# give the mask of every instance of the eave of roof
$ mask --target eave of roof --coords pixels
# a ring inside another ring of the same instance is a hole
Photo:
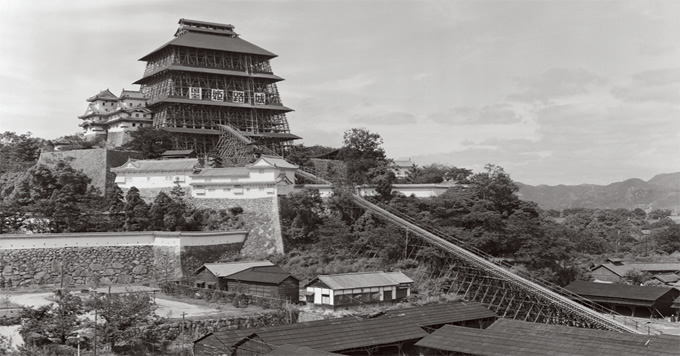
[[[181,133],[196,134],[221,135],[221,132],[219,130],[205,129],[181,128],[177,127],[164,127],[161,129],[171,132]],[[243,131],[239,131],[246,136],[254,137],[258,137],[266,139],[270,139],[286,141],[290,140],[299,139],[299,137],[295,135],[291,134],[277,133],[267,133],[251,134]]]
[[[155,105],[166,103],[171,103],[190,104],[197,105],[218,106],[262,110],[269,110],[281,112],[290,112],[294,110],[282,105],[256,105],[236,103],[225,101],[200,100],[181,97],[167,97],[164,98],[152,100],[147,103],[148,107]]]
[[[588,299],[596,301],[610,301],[620,303],[628,302],[632,304],[645,305],[651,303],[653,304],[657,299],[673,290],[672,288],[668,287],[638,286],[618,284],[601,283],[581,281],[575,281],[564,288],[571,292]]]
[[[284,80],[284,79],[273,74],[263,73],[248,73],[240,71],[223,69],[213,68],[194,67],[190,66],[178,65],[171,64],[157,69],[154,71],[144,75],[144,77],[134,82],[133,84],[144,84],[152,77],[166,71],[180,71],[211,74],[231,76],[244,77],[270,80],[272,83]]]
[[[269,59],[277,57],[277,55],[238,37],[233,37],[207,34],[203,33],[188,32],[169,41],[155,50],[139,59],[144,62],[152,55],[169,46],[177,46],[229,52],[251,54],[262,56]]]

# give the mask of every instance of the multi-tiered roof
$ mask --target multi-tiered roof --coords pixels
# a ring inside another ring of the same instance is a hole
[[[152,113],[146,106],[146,100],[141,92],[137,91],[123,90],[119,96],[114,95],[110,90],[106,89],[87,99],[88,105],[85,113],[77,118],[82,119],[80,126],[84,128],[86,138],[102,137],[106,138],[112,146],[121,146],[124,142],[124,133],[142,127],[151,125],[152,119]]]
[[[285,113],[292,110],[282,105],[276,85],[282,78],[273,74],[269,62],[276,55],[240,38],[232,25],[181,19],[175,38],[140,59],[147,62],[145,73],[135,84],[141,84],[141,90],[148,101],[148,105],[154,112],[154,126],[175,133],[176,149],[192,149],[201,154],[210,154],[219,151],[216,146],[225,126],[235,129],[242,135],[278,154],[283,154],[289,142],[300,137],[290,134]]]

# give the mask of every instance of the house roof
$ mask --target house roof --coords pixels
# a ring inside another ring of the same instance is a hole
[[[574,293],[593,301],[628,303],[635,301],[643,301],[646,303],[635,303],[642,305],[651,305],[659,298],[673,290],[673,288],[666,287],[640,286],[617,284],[601,283],[581,281],[575,281],[564,288]]]
[[[680,280],[680,276],[676,274],[672,273],[668,274],[658,274],[653,277],[657,279],[664,283],[672,283],[676,282]]]
[[[195,152],[194,150],[189,149],[187,150],[167,150],[162,153],[161,156],[166,156],[185,155],[189,155]]]
[[[678,337],[648,336],[642,335],[644,340],[631,339],[627,341],[618,339],[618,335],[613,338],[602,337],[602,335],[593,335],[574,333],[550,332],[541,332],[540,328],[545,324],[536,324],[536,333],[529,329],[497,328],[477,329],[458,326],[446,325],[416,343],[416,346],[474,355],[540,356],[545,355],[618,356],[636,355],[661,356],[677,354]],[[617,332],[606,332],[613,336]]]
[[[128,98],[135,99],[147,99],[141,91],[127,90],[123,89],[120,95],[120,99]]]
[[[278,284],[290,277],[296,278],[289,273],[285,271],[279,266],[269,266],[265,267],[255,267],[232,274],[228,276],[228,279],[251,282],[257,282],[273,284]]]
[[[319,275],[307,284],[308,286],[317,280],[320,281],[331,289],[341,289],[360,288],[371,287],[390,286],[405,283],[413,283],[413,280],[412,280],[401,272],[392,272],[388,273],[382,272],[362,272],[360,273],[354,273],[327,275]]]
[[[207,168],[202,170],[197,174],[194,175],[194,177],[201,177],[199,178],[208,177],[248,177],[250,173],[249,169],[245,167],[227,167],[225,168]]]
[[[419,307],[389,310],[379,318],[388,318],[401,317],[422,327],[430,327],[445,324],[449,324],[466,321],[493,318],[497,318],[496,314],[482,305],[476,302],[455,302],[457,303],[435,304],[427,305]]]
[[[223,36],[204,33],[188,32],[171,40],[143,57],[139,60],[145,61],[153,54],[169,46],[177,46],[204,49],[239,53],[254,54],[269,58],[275,58],[277,55],[253,44],[238,37]]]
[[[604,263],[594,268],[592,270],[602,267],[607,269],[611,271],[619,276],[624,276],[628,272],[632,270],[636,270],[644,272],[653,272],[676,271],[680,271],[680,263],[632,263],[617,265],[610,263]]]
[[[245,330],[226,330],[213,333],[227,348],[245,338],[250,336],[254,333],[262,339],[267,344],[276,346],[290,344],[308,347],[314,349],[332,352],[336,352],[374,346],[384,345],[423,338],[427,333],[417,325],[407,322],[396,321],[390,318],[366,319],[360,319],[351,317],[333,319]],[[200,338],[195,343],[201,342]]]
[[[130,158],[126,163],[118,167],[111,168],[111,171],[115,173],[138,172],[168,172],[187,171],[191,171],[196,168],[201,167],[197,158],[166,160],[139,160]]]
[[[254,267],[267,266],[274,266],[274,264],[269,261],[250,261],[246,262],[217,263],[207,263],[198,268],[194,274],[198,273],[198,272],[204,268],[208,269],[211,273],[217,277],[226,277],[231,275]]]
[[[117,101],[119,99],[108,89],[101,91],[97,94],[87,99],[88,102],[90,102],[98,100],[113,101]]]
[[[245,77],[270,80],[270,81],[275,82],[284,80],[283,78],[273,74],[265,73],[248,73],[244,71],[233,70],[213,68],[207,68],[187,66],[173,64],[169,64],[165,66],[158,68],[151,72],[146,73],[142,78],[137,80],[132,84],[144,84],[152,77],[165,71],[179,71],[199,73],[223,75]]]
[[[341,355],[341,354],[329,352],[321,350],[314,349],[307,347],[288,344],[284,344],[274,349],[270,352],[265,354],[264,356],[288,356],[292,355],[303,356],[322,356]]]
[[[262,161],[272,166],[279,168],[288,168],[295,169],[299,168],[298,166],[290,163],[281,157],[279,156],[274,156],[262,155],[258,160],[250,166],[256,166]]]

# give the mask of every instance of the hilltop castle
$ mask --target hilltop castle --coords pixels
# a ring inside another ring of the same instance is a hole
[[[277,55],[240,38],[232,25],[180,19],[175,38],[139,59],[147,62],[143,77],[133,83],[141,85],[140,91],[124,91],[118,98],[107,89],[88,99],[89,105],[86,113],[80,117],[87,138],[105,137],[111,147],[124,143],[126,133],[150,125],[173,133],[175,149],[190,149],[201,155],[221,156],[237,164],[243,164],[255,145],[262,153],[285,155],[292,141],[301,138],[290,133],[286,113],[292,110],[282,105],[276,84],[284,79],[273,74],[269,61]]]

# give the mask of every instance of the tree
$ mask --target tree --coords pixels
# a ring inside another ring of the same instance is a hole
[[[6,172],[15,172],[24,170],[37,162],[40,154],[40,148],[44,142],[44,139],[32,137],[32,133],[28,132],[20,135],[13,132],[6,131],[0,134],[0,175]]]
[[[155,231],[163,231],[165,228],[165,217],[168,212],[169,207],[173,202],[171,198],[164,192],[160,191],[154,200],[149,210],[149,225],[148,229]]]
[[[159,323],[159,318],[155,313],[156,305],[150,296],[145,293],[127,292],[129,293],[116,294],[94,295],[87,305],[90,310],[97,310],[98,315],[105,321],[102,324],[98,323],[97,326],[98,333],[103,336],[104,342],[109,343],[112,350],[116,347],[116,345],[123,341],[134,349],[142,350],[147,348],[147,341],[152,335],[149,334],[149,325],[155,325]]]
[[[319,227],[323,222],[322,214],[323,212],[323,201],[318,190],[305,190],[301,192],[290,194],[287,198],[281,200],[280,213],[281,219],[282,233],[287,242],[292,245],[299,245],[312,243],[317,240],[317,231]]]
[[[623,280],[629,284],[636,285],[641,285],[645,282],[652,278],[652,275],[648,272],[640,271],[636,269],[633,269],[626,272],[623,276]]]
[[[671,213],[672,213],[670,209],[654,209],[646,216],[650,219],[653,220],[662,219],[671,215]]]
[[[131,187],[126,194],[126,201],[124,209],[125,213],[125,222],[124,227],[125,231],[143,231],[147,230],[149,225],[148,206],[145,201],[141,198],[139,190],[135,187]]]
[[[150,127],[143,127],[130,133],[132,139],[121,147],[124,149],[138,151],[142,153],[144,159],[152,159],[159,158],[164,151],[173,149],[173,136],[167,131]]]
[[[663,251],[670,254],[680,250],[680,225],[674,224],[666,228],[655,231],[652,236],[656,241],[659,248]]]
[[[362,128],[353,128],[344,132],[344,146],[340,149],[339,156],[347,165],[347,173],[349,181],[355,184],[366,184],[370,182],[373,177],[368,172],[382,165],[386,165],[387,161],[384,149],[381,147],[383,141],[379,134],[370,132],[369,130]]]
[[[375,190],[378,195],[379,199],[384,202],[388,202],[392,199],[393,195],[393,185],[396,180],[396,176],[390,168],[386,166],[382,166],[374,169],[371,173],[373,177],[371,183],[375,186]]]
[[[79,318],[84,312],[81,299],[64,290],[58,290],[54,292],[54,303],[37,308],[23,307],[21,314],[22,323],[19,332],[22,337],[26,340],[30,334],[34,333],[39,334],[51,339],[58,339],[60,344],[64,344],[67,338],[77,330],[81,323]]]

